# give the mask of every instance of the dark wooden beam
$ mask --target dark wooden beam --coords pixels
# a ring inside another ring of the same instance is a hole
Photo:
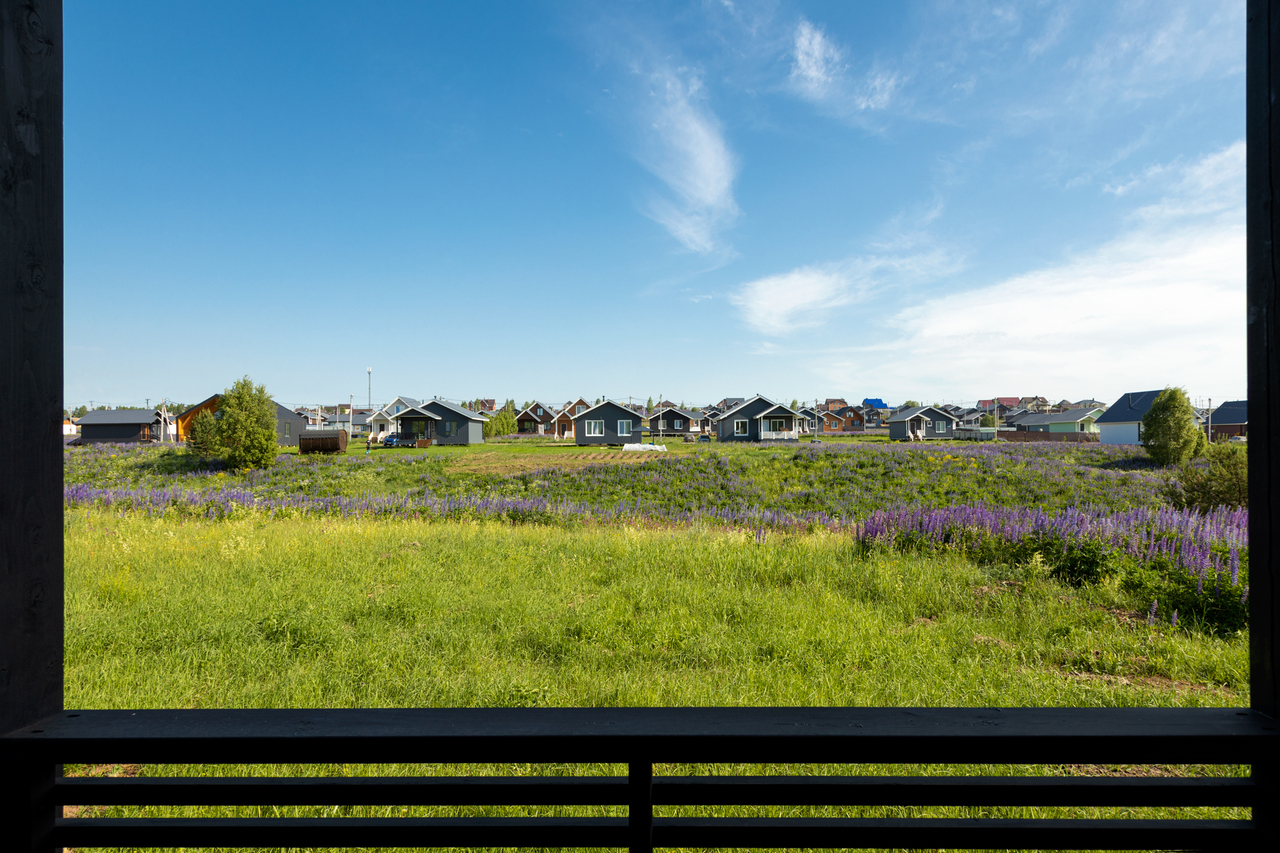
[[[7,449],[0,456],[0,730],[10,730],[59,710],[63,699],[63,605],[62,444],[60,421],[63,409],[63,263],[62,14],[59,0],[0,0],[0,108],[0,313],[0,398],[13,416],[6,432]]]
[[[1275,387],[1280,374],[1276,247],[1280,221],[1275,214],[1280,195],[1280,144],[1280,113],[1275,104],[1280,89],[1280,5],[1276,0],[1250,0],[1247,13],[1246,131],[1247,135],[1247,322],[1248,392],[1250,415],[1249,494],[1251,707],[1275,718],[1278,706],[1275,672],[1277,654],[1275,561],[1280,543],[1280,455],[1276,439],[1280,432],[1280,391]]]

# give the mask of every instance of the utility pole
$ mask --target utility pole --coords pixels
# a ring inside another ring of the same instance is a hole
[[[354,395],[349,395],[349,418],[348,431],[349,439],[354,433],[354,409],[353,407]]]
[[[1213,439],[1212,434],[1212,415],[1213,411],[1212,404],[1212,397],[1208,398],[1207,415],[1207,437],[1209,442],[1212,443]]]
[[[372,413],[371,381],[372,367],[367,367],[368,381],[368,406],[370,410],[370,413]]]

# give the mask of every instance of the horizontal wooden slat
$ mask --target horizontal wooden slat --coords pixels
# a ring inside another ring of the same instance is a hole
[[[652,832],[655,847],[927,848],[1138,849],[1164,848],[1247,848],[1258,841],[1250,821],[1102,820],[785,819],[656,818]],[[625,818],[404,818],[394,819],[320,818],[316,819],[71,819],[58,821],[46,842],[54,847],[232,847],[523,846],[570,847],[627,845]]]
[[[653,835],[654,847],[844,848],[857,849],[881,848],[1014,849],[1247,849],[1257,841],[1251,821],[1185,820],[1088,820],[800,819],[669,818],[655,820]]]
[[[1216,708],[1023,709],[759,708],[483,709],[167,710],[65,712],[4,736],[0,744],[58,762],[219,763],[567,762],[970,763],[1249,763],[1276,749],[1275,721],[1250,711]]]
[[[656,777],[653,782],[654,805],[717,805],[1088,806],[1251,806],[1256,790],[1251,780],[1238,778],[943,777]],[[325,805],[623,805],[628,801],[625,777],[416,777],[412,778],[342,777],[235,778],[67,778],[58,780],[54,790],[57,805],[208,805],[248,806]]]
[[[404,818],[382,819],[348,818],[242,819],[91,819],[59,819],[44,847],[102,847],[472,847],[626,847],[626,818]]]

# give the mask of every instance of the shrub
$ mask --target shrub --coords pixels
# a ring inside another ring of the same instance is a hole
[[[1142,420],[1142,430],[1143,442],[1150,457],[1159,465],[1170,465],[1181,464],[1191,457],[1196,448],[1197,436],[1201,434],[1195,420],[1195,413],[1184,391],[1180,388],[1166,388],[1156,399]]]
[[[518,432],[518,424],[514,413],[505,408],[496,413],[492,418],[486,421],[483,427],[483,434],[485,438],[489,438],[513,434]]]
[[[277,453],[277,443],[275,406],[264,385],[254,385],[246,375],[223,393],[220,405],[219,439],[227,452],[227,461],[234,468],[265,468],[273,462]]]
[[[1195,509],[1205,514],[1218,507],[1248,507],[1248,477],[1247,446],[1242,444],[1214,444],[1209,446],[1204,455],[1208,463],[1184,463],[1168,487],[1168,496],[1171,503],[1179,509]]]
[[[210,410],[206,408],[197,413],[192,424],[190,437],[188,443],[191,449],[203,459],[209,459],[217,453],[220,447],[218,437],[218,422]]]

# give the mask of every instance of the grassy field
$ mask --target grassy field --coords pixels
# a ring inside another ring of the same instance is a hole
[[[1236,582],[1247,583],[1247,543],[1239,538],[1239,519],[1170,515],[1163,509],[1159,477],[1139,451],[1072,448],[905,447],[850,440],[796,448],[674,445],[661,457],[546,442],[348,453],[346,457],[286,457],[266,472],[234,472],[164,449],[119,446],[67,451],[67,708],[237,707],[877,705],[956,706],[1245,706],[1249,703],[1247,632],[1194,621],[1147,620],[1146,598],[1127,586],[1127,571],[1167,571],[1185,586],[1186,600],[1241,598]],[[72,775],[453,775],[466,773],[616,775],[625,770],[605,765],[505,766],[199,766],[67,766]],[[734,765],[714,767],[658,766],[658,773],[1242,775],[1238,767]],[[613,810],[396,808],[152,809],[146,815],[279,815],[614,814]],[[719,814],[1053,817],[1055,809],[741,809]],[[1113,809],[1073,810],[1098,817],[1242,817],[1238,809]],[[1115,564],[1086,585],[1066,585],[1056,563],[1083,555]],[[982,518],[1032,533],[975,551],[968,536]],[[884,512],[917,518],[894,537],[868,536]],[[1185,567],[1198,560],[1214,571],[1202,592]],[[939,534],[940,513],[953,513],[962,535]],[[1034,532],[1049,519],[1064,540]],[[93,814],[138,815],[136,808],[110,808]]]
[[[339,519],[203,521],[90,510],[67,513],[67,708],[738,705],[1247,705],[1247,641],[1187,633],[1128,612],[1118,591],[1105,585],[1082,590],[1061,586],[1038,564],[977,566],[959,556],[908,557],[889,550],[860,555],[845,536],[821,534],[754,536],[746,532],[594,526],[576,529],[481,522]],[[161,766],[67,767],[71,774],[211,775],[618,774],[624,770],[606,765],[508,766]],[[794,766],[657,767],[659,774],[703,773],[910,774],[1240,774],[1241,768],[1046,766],[945,767],[820,765]],[[464,809],[201,809],[204,815],[459,815]],[[1030,809],[802,809],[814,815],[1030,816]],[[1151,809],[1095,809],[1098,816],[1160,816]],[[483,809],[490,814],[553,814],[560,809]],[[1240,816],[1231,810],[1181,810],[1181,816]],[[192,809],[149,809],[151,816],[194,814]],[[776,810],[743,807],[731,813],[763,816]],[[94,813],[136,816],[137,809],[114,808]],[[574,814],[613,814],[611,809],[576,809]]]

